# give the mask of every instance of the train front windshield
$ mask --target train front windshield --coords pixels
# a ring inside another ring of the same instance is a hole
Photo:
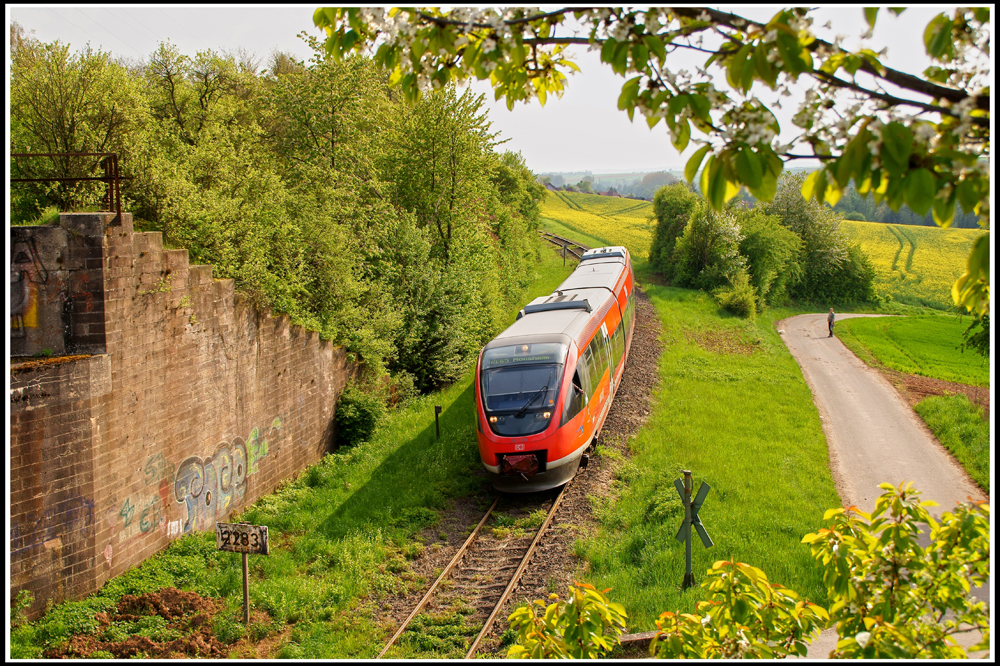
[[[486,350],[483,355],[481,383],[481,391],[488,423],[493,432],[502,436],[522,436],[535,434],[544,430],[553,418],[554,409],[568,349],[565,345],[558,343],[538,343],[500,347]]]

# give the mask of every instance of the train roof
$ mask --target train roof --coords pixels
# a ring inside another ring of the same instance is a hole
[[[552,294],[534,299],[524,308],[516,321],[485,347],[490,348],[508,345],[548,341],[568,344],[572,341],[585,342],[582,338],[589,335],[596,326],[590,324],[601,321],[616,301],[614,289],[627,265],[628,255],[625,247],[615,246],[586,251],[580,264],[568,278]]]

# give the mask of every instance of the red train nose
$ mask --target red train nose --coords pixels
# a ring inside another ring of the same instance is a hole
[[[539,469],[539,463],[536,454],[526,454],[524,455],[510,455],[502,457],[501,466],[501,473],[504,475],[522,475],[529,477],[538,473]]]

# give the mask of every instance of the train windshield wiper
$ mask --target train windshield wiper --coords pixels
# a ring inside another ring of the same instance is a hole
[[[548,388],[548,383],[533,394],[521,409],[517,413],[514,418],[521,418],[528,407],[538,396],[543,394]]]

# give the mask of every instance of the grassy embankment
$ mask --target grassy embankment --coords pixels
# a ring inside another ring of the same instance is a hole
[[[971,350],[961,352],[956,348],[962,341],[962,333],[968,326],[969,319],[940,315],[935,316],[877,319],[848,319],[837,323],[836,331],[839,339],[870,366],[882,365],[897,371],[975,386],[988,388],[990,381],[989,362]],[[986,491],[990,492],[990,428],[982,409],[969,401],[964,394],[929,397],[916,405],[915,409],[941,443],[948,448],[977,484]]]
[[[141,594],[172,586],[225,600],[225,610],[214,618],[214,633],[221,642],[231,645],[245,635],[255,641],[290,630],[277,644],[273,656],[284,658],[373,658],[395,627],[377,626],[374,613],[378,598],[428,583],[410,573],[410,562],[425,548],[441,547],[413,538],[420,529],[435,524],[448,499],[479,491],[484,485],[476,444],[471,370],[458,383],[439,393],[426,396],[391,414],[368,442],[333,452],[276,493],[262,498],[233,519],[269,526],[271,555],[251,557],[251,604],[256,613],[248,629],[242,626],[242,582],[240,554],[216,552],[214,533],[191,534],[172,543],[166,550],[112,581],[88,599],[58,605],[42,619],[14,630],[11,645],[14,656],[40,656],[42,649],[56,646],[77,634],[95,634],[100,641],[123,640],[130,635],[147,635],[154,640],[178,638],[175,631],[155,622],[113,620],[111,626],[99,632],[94,613],[111,611],[123,594]],[[430,639],[418,645],[402,644],[393,655],[400,658],[463,656],[461,635],[470,633],[458,612],[434,619],[443,625],[443,637],[434,638],[434,627],[426,632]],[[571,272],[552,251],[546,250],[524,301],[550,292]],[[434,405],[442,405],[440,441],[435,438]]]
[[[652,228],[649,203],[572,193],[548,197],[541,207],[545,228],[586,243],[626,245],[632,254],[637,274],[658,313],[663,328],[659,380],[649,421],[630,443],[631,458],[617,461],[613,499],[598,507],[600,532],[578,547],[590,563],[589,581],[601,589],[611,587],[610,598],[625,605],[629,614],[628,631],[650,630],[661,611],[690,611],[703,594],[699,588],[679,591],[685,568],[683,544],[674,539],[684,514],[673,483],[684,468],[693,471],[696,489],[704,479],[712,488],[700,514],[715,544],[709,551],[696,539],[693,550],[693,569],[699,581],[714,561],[733,557],[761,568],[773,579],[820,603],[825,601],[821,575],[800,538],[819,527],[825,509],[840,505],[829,470],[827,449],[818,414],[800,370],[775,331],[774,321],[801,311],[785,309],[763,313],[755,324],[721,312],[710,296],[702,292],[652,285],[646,260]],[[617,458],[614,449],[601,447],[599,453]],[[625,212],[617,218],[614,207]]]

